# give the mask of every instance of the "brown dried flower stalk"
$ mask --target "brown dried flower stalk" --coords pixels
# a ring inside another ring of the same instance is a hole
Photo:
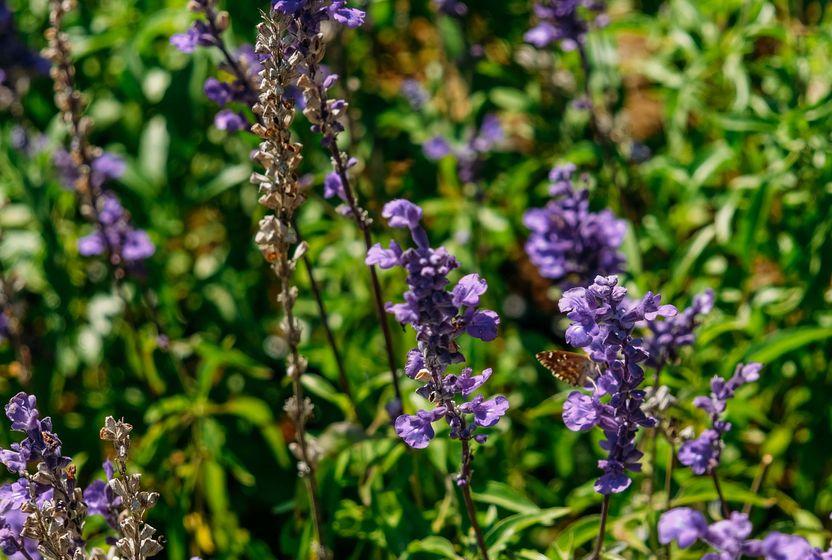
[[[258,121],[251,130],[263,140],[253,158],[264,167],[264,172],[252,174],[252,182],[259,187],[260,203],[274,212],[261,219],[255,240],[260,250],[273,269],[280,284],[279,302],[284,312],[282,329],[289,351],[287,359],[287,373],[292,382],[294,396],[287,401],[285,408],[295,427],[297,441],[291,447],[298,461],[298,473],[306,481],[315,533],[315,556],[324,560],[327,556],[322,537],[323,524],[316,479],[316,467],[319,456],[314,441],[306,432],[306,424],[313,411],[312,403],[304,394],[301,378],[307,367],[306,359],[299,353],[301,330],[293,311],[298,295],[297,287],[293,283],[294,272],[307,247],[305,242],[299,242],[294,226],[294,215],[305,198],[298,179],[297,169],[302,159],[302,145],[292,141],[290,128],[295,115],[294,105],[287,96],[286,88],[294,82],[302,56],[289,50],[290,34],[280,13],[274,10],[262,14],[263,20],[258,27],[256,52],[264,56],[258,100],[253,109],[258,116]]]

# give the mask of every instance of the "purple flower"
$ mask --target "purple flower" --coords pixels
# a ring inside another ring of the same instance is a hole
[[[235,132],[249,128],[249,122],[241,113],[235,112],[229,109],[223,109],[216,114],[214,122],[215,125],[218,129],[229,132]]]
[[[123,258],[128,262],[136,262],[144,260],[152,256],[155,252],[155,247],[146,232],[141,230],[131,230],[126,233],[123,240],[122,253]]]
[[[324,181],[324,197],[328,199],[330,198],[337,197],[343,201],[347,201],[346,193],[339,174],[333,171],[327,175]]]
[[[44,74],[48,73],[50,66],[49,62],[32,50],[20,37],[11,11],[4,0],[0,2],[0,83],[5,82],[13,72],[18,72]]]
[[[200,44],[200,32],[194,27],[188,29],[185,33],[175,34],[170,38],[170,43],[181,52],[188,54],[193,53],[198,45]]]
[[[379,244],[374,245],[368,252],[365,262],[369,265],[376,265],[383,269],[389,269],[398,265],[402,255],[402,251],[395,241],[391,241],[389,249],[385,249]]]
[[[743,385],[758,380],[762,364],[752,363],[746,365],[740,364],[736,367],[734,375],[727,382],[722,378],[716,375],[711,382],[711,394],[706,397],[696,397],[694,405],[708,413],[712,424],[712,428],[704,431],[698,438],[687,441],[681,445],[678,456],[681,463],[690,467],[693,472],[699,475],[712,473],[719,465],[722,450],[724,446],[722,438],[731,428],[730,423],[724,421],[722,417],[728,402],[734,395],[737,389]]]
[[[223,106],[230,102],[232,98],[232,92],[230,87],[228,84],[221,82],[215,78],[209,76],[204,85],[204,92],[207,97],[218,105]]]
[[[696,510],[685,507],[670,510],[662,515],[658,524],[659,542],[666,545],[675,540],[681,548],[687,548],[703,537],[707,529],[707,523],[703,514]]]
[[[130,224],[129,217],[114,194],[108,191],[100,195],[96,201],[97,208],[98,230],[78,240],[78,252],[83,256],[107,255],[111,256],[116,255],[130,267],[134,267],[154,254],[155,248],[148,235],[145,231],[136,229]]]
[[[597,425],[600,419],[599,410],[601,404],[590,396],[577,391],[572,391],[564,404],[563,419],[565,424],[571,431],[586,431]]]
[[[558,42],[564,51],[571,51],[583,45],[589,26],[588,17],[592,17],[596,25],[602,26],[605,20],[600,14],[604,9],[604,2],[597,0],[539,0],[534,7],[535,14],[538,20],[538,24],[527,32],[524,37],[525,41],[539,48],[543,48],[553,43]]]
[[[419,110],[423,108],[427,103],[429,99],[429,95],[420,82],[414,79],[407,79],[403,81],[400,89],[401,93],[409,103],[412,109]]]
[[[491,310],[475,311],[467,317],[466,332],[473,337],[488,342],[494,340],[497,336],[500,320],[498,314]]]
[[[729,518],[708,525],[703,514],[690,508],[683,507],[673,509],[662,514],[658,526],[660,544],[668,544],[674,541],[682,548],[687,548],[699,541],[709,545],[715,552],[702,555],[703,560],[737,560],[748,557],[763,558],[767,560],[829,560],[832,550],[825,552],[811,546],[803,537],[775,532],[770,533],[763,540],[749,540],[753,528],[747,516],[743,513],[733,512]]]
[[[329,13],[333,20],[349,28],[356,28],[364,24],[366,15],[364,11],[358,9],[346,7],[346,0],[334,0],[329,7]]]
[[[424,143],[422,147],[424,153],[427,158],[435,161],[444,158],[452,153],[452,149],[447,140],[441,136],[436,136]]]
[[[397,418],[395,422],[395,428],[396,432],[409,446],[419,449],[425,448],[434,437],[435,433],[431,423],[441,418],[441,414],[437,415],[438,410],[444,411],[440,409],[435,409],[429,412],[422,410],[418,411],[416,415],[402,415]]]
[[[61,442],[57,435],[52,432],[52,419],[48,417],[41,419],[36,406],[36,400],[34,396],[21,392],[11,398],[5,408],[6,414],[10,421],[13,430],[24,432],[26,436],[20,443],[12,443],[8,449],[0,449],[0,461],[13,473],[22,474],[26,469],[29,462],[42,461],[50,468],[57,469],[64,469],[69,463],[69,459],[61,455]]]
[[[28,432],[32,430],[39,429],[40,425],[39,413],[36,407],[36,398],[32,395],[28,395],[22,392],[20,392],[13,397],[5,407],[5,412],[11,423],[11,429],[17,431]]]
[[[91,171],[90,180],[95,188],[99,188],[109,181],[115,179],[122,177],[126,169],[125,161],[120,156],[105,151],[103,154],[94,160],[91,166]]]
[[[483,395],[478,395],[471,401],[461,404],[459,408],[461,412],[474,415],[474,420],[479,426],[486,427],[491,427],[497,424],[499,420],[507,411],[509,407],[508,400],[501,395],[485,401]]]
[[[422,209],[408,200],[402,199],[397,199],[386,204],[383,209],[382,216],[387,219],[390,227],[416,229],[421,227],[420,223],[422,216]]]
[[[29,483],[27,479],[22,478],[15,482],[4,484],[0,489],[0,550],[11,560],[39,559],[40,556],[37,551],[37,542],[21,536],[25,521],[28,515],[22,511],[23,506],[29,501]],[[51,489],[39,496],[38,501],[41,505],[46,499],[51,499],[52,493]]]
[[[117,514],[122,503],[121,497],[117,496],[109,484],[109,481],[113,479],[114,473],[114,466],[110,461],[106,461],[103,466],[107,480],[94,480],[83,492],[83,497],[88,509],[88,515],[100,515],[104,517],[112,528],[118,529],[118,522]]]
[[[527,255],[543,277],[558,281],[563,288],[586,284],[596,275],[609,275],[621,271],[625,259],[619,250],[626,230],[625,222],[619,220],[608,210],[596,213],[589,210],[589,193],[587,189],[576,190],[572,184],[573,165],[555,167],[550,175],[553,182],[549,190],[553,198],[544,208],[529,209],[524,216],[524,223],[531,232],[525,246]]]
[[[656,422],[642,411],[644,392],[638,389],[645,375],[639,364],[645,361],[647,356],[641,347],[641,341],[632,335],[636,324],[659,315],[673,316],[676,310],[671,306],[660,306],[660,297],[651,293],[634,302],[627,301],[627,290],[618,285],[618,278],[598,276],[588,288],[574,288],[565,292],[559,303],[560,308],[572,322],[566,333],[566,339],[571,345],[584,348],[600,368],[600,374],[593,386],[592,397],[576,392],[571,393],[564,409],[564,421],[571,430],[586,430],[597,424],[603,431],[606,439],[601,445],[608,453],[608,457],[597,464],[605,473],[596,481],[595,490],[602,494],[621,493],[632,483],[626,471],[639,471],[642,454],[635,448],[635,437],[639,427],[652,427]],[[602,403],[601,398],[609,395],[609,403]]]
[[[464,368],[460,373],[457,379],[456,389],[462,396],[467,396],[474,392],[488,380],[492,374],[492,369],[490,368],[485,369],[480,375],[475,376],[471,376],[472,371],[471,368]]]
[[[480,129],[478,133],[471,142],[471,146],[476,152],[483,153],[491,151],[504,140],[504,133],[502,125],[498,116],[494,114],[487,114],[482,121]]]
[[[499,318],[494,311],[479,309],[481,297],[487,290],[487,282],[475,273],[465,276],[450,289],[449,273],[459,266],[455,258],[443,248],[432,249],[426,232],[421,224],[422,209],[407,200],[399,199],[386,204],[382,213],[391,227],[408,229],[416,246],[403,251],[394,241],[387,250],[377,244],[368,253],[365,263],[386,268],[400,266],[407,271],[408,290],[404,295],[404,302],[385,306],[402,324],[410,324],[415,329],[418,347],[408,353],[405,374],[425,384],[416,391],[438,405],[432,412],[420,411],[414,416],[403,415],[396,420],[396,432],[412,447],[426,447],[435,434],[431,423],[444,418],[451,429],[450,436],[455,439],[483,441],[484,436],[475,433],[477,427],[493,427],[507,411],[510,402],[501,396],[488,399],[479,394],[466,401],[493,373],[489,368],[474,377],[470,368],[464,368],[457,374],[447,373],[448,366],[466,361],[455,340],[464,333],[487,341],[496,338]]]
[[[694,330],[698,326],[702,316],[708,314],[713,309],[714,301],[714,292],[709,289],[694,297],[691,306],[672,318],[662,321],[649,321],[648,326],[650,334],[645,341],[645,346],[649,356],[647,364],[660,370],[665,364],[672,362],[677,359],[679,350],[683,347],[692,345],[695,340]]]

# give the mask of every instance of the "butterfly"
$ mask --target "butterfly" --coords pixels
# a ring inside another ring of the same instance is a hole
[[[556,350],[539,352],[536,355],[537,360],[558,379],[569,384],[577,387],[584,386],[588,380],[593,379],[596,375],[596,369],[592,361],[585,355],[572,352]]]

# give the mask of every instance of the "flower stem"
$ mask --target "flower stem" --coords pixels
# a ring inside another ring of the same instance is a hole
[[[600,525],[598,537],[595,548],[590,560],[599,560],[601,557],[606,530],[607,521],[609,513],[610,496],[608,493],[604,498],[602,505]]]
[[[316,460],[311,457],[306,436],[306,417],[304,391],[301,381],[301,370],[300,365],[303,361],[299,352],[296,341],[299,340],[292,305],[288,303],[291,299],[291,282],[285,271],[280,271],[276,268],[276,272],[280,278],[282,291],[281,302],[283,306],[288,331],[287,336],[291,349],[291,358],[294,368],[288,368],[293,371],[292,382],[295,402],[294,407],[294,422],[300,458],[303,464],[301,473],[306,483],[309,498],[316,544],[315,555],[318,560],[325,560],[321,553],[324,545],[323,536],[323,525],[321,509],[317,490],[316,469]]]
[[[302,260],[308,276],[312,293],[317,305],[320,319],[338,371],[339,384],[352,405],[354,418],[358,419],[358,406],[354,399],[339,348],[329,322],[329,316],[322,295],[319,285],[315,277],[312,263],[307,254],[304,254]],[[294,227],[299,240],[303,239],[295,223]]]
[[[730,515],[730,511],[726,500],[722,490],[716,470],[714,469],[711,473],[712,479],[714,483],[715,488],[720,501],[723,516],[727,519]]]
[[[469,520],[474,531],[477,543],[484,560],[489,560],[488,551],[484,539],[482,531],[477,519],[475,509],[471,495],[470,487],[471,473],[472,475],[471,464],[473,456],[471,452],[468,439],[462,439],[462,469],[459,480]]]
[[[755,495],[758,493],[765,479],[769,467],[773,461],[773,457],[769,454],[765,454],[762,459],[756,476],[752,483],[751,492]],[[749,515],[752,509],[753,505],[749,502],[743,506],[743,512],[745,515]]]
[[[384,300],[381,287],[375,265],[367,265],[370,273],[373,296],[376,312],[384,338],[388,364],[390,370],[395,396],[399,403],[403,403],[401,392],[399,387],[395,353],[393,346],[392,337],[388,322],[387,314],[384,308]],[[334,140],[328,145],[335,165],[336,171],[341,181],[351,213],[362,233],[366,251],[370,250],[373,245],[369,222],[364,216],[364,212],[358,205],[355,194],[350,182],[343,155],[338,148]],[[323,100],[323,96],[325,92],[321,92]]]

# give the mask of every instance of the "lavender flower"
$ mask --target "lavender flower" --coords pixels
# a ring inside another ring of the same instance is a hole
[[[92,216],[96,223],[96,231],[78,240],[78,252],[83,256],[105,255],[119,262],[123,261],[130,269],[155,254],[155,247],[146,232],[132,226],[129,214],[125,211],[114,192],[103,188],[106,182],[121,177],[126,167],[123,159],[114,154],[104,152],[92,161],[89,172],[89,184],[92,188],[92,195],[90,203],[94,208]],[[67,188],[75,188],[83,176],[72,155],[60,148],[52,157],[62,183]]]
[[[470,135],[467,141],[461,146],[452,146],[449,140],[442,136],[436,136],[422,144],[423,152],[428,159],[436,161],[450,155],[454,155],[457,159],[457,173],[463,182],[472,183],[477,181],[484,161],[484,156],[497,148],[504,141],[504,132],[498,116],[493,114],[487,114],[484,118],[478,131]]]
[[[658,527],[660,544],[669,544],[676,541],[680,548],[688,548],[699,541],[705,543],[717,552],[703,555],[703,560],[735,560],[745,557],[758,557],[767,560],[828,560],[832,554],[832,549],[826,552],[812,546],[802,537],[775,532],[770,533],[762,540],[748,539],[752,531],[752,526],[746,514],[733,512],[728,519],[718,521],[709,525],[701,512],[685,507],[672,509],[662,514]]]
[[[543,208],[532,208],[524,214],[524,223],[531,233],[525,245],[525,251],[542,276],[559,282],[561,287],[567,288],[588,284],[595,275],[616,274],[622,270],[624,258],[619,250],[626,230],[625,222],[617,219],[608,209],[597,213],[589,210],[589,193],[587,189],[576,190],[572,180],[575,170],[574,164],[553,167],[549,177],[552,182],[549,192],[553,199]]]
[[[129,217],[113,193],[107,192],[98,197],[96,202],[97,210],[98,230],[78,240],[78,251],[82,256],[106,255],[119,255],[128,267],[133,267],[153,255],[155,251],[155,247],[145,231],[133,228],[130,222]]]
[[[645,341],[646,347],[649,357],[647,364],[659,370],[666,364],[675,361],[678,357],[678,352],[682,347],[692,345],[695,340],[694,330],[698,326],[702,316],[708,314],[713,309],[714,301],[714,292],[709,289],[694,297],[691,306],[672,318],[664,321],[649,321],[648,326],[650,334]]]
[[[413,110],[421,110],[427,103],[429,99],[429,95],[420,82],[414,79],[407,79],[403,81],[400,91],[408,102]]]
[[[144,515],[156,502],[159,494],[140,491],[140,475],[127,473],[126,462],[131,426],[108,417],[101,438],[113,441],[116,448],[119,475],[115,476],[112,463],[105,463],[108,482],[95,481],[83,493],[77,483],[76,472],[70,458],[62,455],[60,438],[53,432],[51,418],[41,418],[35,397],[21,392],[14,396],[5,407],[6,416],[11,422],[11,429],[26,435],[22,442],[10,444],[9,449],[0,449],[0,461],[18,477],[17,481],[0,487],[0,549],[13,560],[39,560],[42,556],[49,560],[97,558],[106,557],[102,551],[94,551],[88,555],[83,537],[84,523],[88,515],[103,514],[119,536],[110,555],[141,560],[151,557],[162,550],[159,540],[153,537],[156,530],[143,522]],[[29,471],[30,464],[36,465],[34,472]]]
[[[605,18],[601,13],[604,9],[604,2],[599,0],[540,0],[535,4],[534,11],[539,23],[527,32],[524,37],[525,41],[532,44],[538,48],[543,48],[553,43],[557,42],[564,51],[573,51],[584,43],[586,34],[589,28],[589,17],[593,17],[595,24],[601,26],[605,23]]]
[[[399,266],[407,272],[408,291],[404,295],[405,303],[387,304],[386,308],[401,324],[410,324],[416,332],[417,348],[410,350],[405,367],[406,375],[424,383],[416,392],[436,405],[432,410],[420,410],[414,415],[401,414],[395,421],[396,433],[412,448],[425,448],[435,436],[433,423],[444,419],[450,428],[450,438],[461,440],[461,465],[456,480],[463,494],[467,512],[482,556],[485,560],[489,558],[482,531],[477,520],[470,489],[473,457],[469,441],[486,442],[487,435],[478,432],[478,428],[495,426],[508,410],[510,402],[502,395],[487,400],[483,395],[472,396],[492,375],[490,367],[477,376],[468,367],[455,374],[446,372],[450,365],[466,361],[456,341],[464,333],[488,342],[496,337],[500,317],[493,311],[480,309],[480,298],[487,290],[487,282],[476,274],[464,275],[451,290],[448,274],[459,266],[455,258],[442,247],[435,249],[431,247],[427,234],[421,224],[422,209],[407,200],[399,199],[386,204],[382,213],[391,227],[409,229],[415,247],[404,250],[393,240],[386,250],[378,243],[367,252],[366,263],[386,269]]]
[[[690,467],[694,473],[700,475],[713,473],[719,464],[722,450],[724,446],[722,438],[731,428],[731,424],[721,419],[729,400],[733,397],[737,389],[743,385],[757,380],[763,365],[756,363],[751,363],[746,365],[740,364],[736,367],[734,375],[727,382],[722,378],[716,375],[711,382],[711,396],[699,396],[694,401],[694,405],[708,413],[710,418],[712,427],[706,430],[697,438],[683,443],[679,451],[678,456],[681,463]]]
[[[641,409],[645,393],[639,389],[645,375],[639,364],[647,360],[647,355],[633,332],[637,323],[660,316],[671,317],[677,312],[673,306],[660,305],[660,296],[650,293],[634,303],[628,303],[626,289],[618,285],[617,276],[598,276],[588,288],[574,288],[564,293],[558,305],[572,322],[566,332],[566,340],[570,345],[586,349],[601,371],[590,396],[575,390],[568,396],[563,415],[566,426],[573,431],[585,431],[597,425],[603,429],[606,439],[601,445],[608,453],[607,459],[599,461],[599,467],[605,472],[595,483],[596,492],[606,495],[623,492],[632,484],[626,471],[639,471],[642,454],[635,446],[635,436],[639,427],[652,427],[656,422]],[[607,395],[609,399],[603,403],[601,398]]]
[[[11,109],[16,115],[23,111],[19,101],[28,89],[32,74],[47,74],[49,69],[49,63],[26,45],[19,36],[14,21],[13,15],[7,5],[6,0],[0,0],[0,110]]]
[[[70,130],[72,153],[67,153],[59,150],[55,156],[55,163],[64,183],[74,188],[81,204],[81,212],[97,227],[95,232],[79,240],[79,253],[86,255],[105,254],[112,266],[113,274],[117,282],[124,278],[126,268],[136,271],[139,263],[152,255],[155,249],[146,232],[133,228],[129,217],[114,194],[104,188],[106,182],[121,175],[124,171],[124,163],[119,157],[106,153],[89,143],[89,134],[93,124],[89,117],[82,115],[85,105],[82,94],[76,89],[74,67],[70,59],[71,50],[68,37],[61,29],[64,16],[74,5],[73,1],[63,2],[51,0],[50,26],[46,34],[50,45],[43,53],[53,63],[52,74],[54,80],[55,102]]]
[[[233,78],[222,81],[213,77],[207,79],[203,88],[207,98],[221,107],[214,120],[216,127],[221,130],[232,132],[248,129],[251,124],[248,117],[241,112],[225,107],[231,104],[240,104],[250,109],[257,101],[257,85],[259,81],[258,75],[262,68],[262,57],[256,54],[251,45],[244,45],[234,52],[228,47],[223,36],[229,25],[228,13],[217,9],[215,0],[195,0],[189,4],[190,9],[201,16],[185,33],[173,35],[170,40],[171,44],[184,53],[192,53],[199,47],[217,48],[225,57],[220,69]]]
[[[404,295],[405,302],[397,304],[388,303],[386,308],[401,324],[409,324],[415,329],[418,347],[409,352],[405,372],[410,377],[427,383],[416,392],[438,405],[432,411],[420,411],[415,415],[400,415],[395,422],[396,431],[412,448],[425,448],[436,434],[431,424],[444,418],[451,428],[451,437],[456,439],[484,441],[485,435],[474,435],[477,427],[493,427],[508,408],[507,398],[500,396],[487,400],[479,395],[457,405],[456,398],[468,399],[491,375],[490,368],[475,376],[469,367],[456,374],[446,374],[448,366],[465,361],[456,340],[464,333],[488,342],[496,337],[499,318],[494,311],[479,309],[481,295],[487,290],[487,282],[475,274],[466,275],[450,290],[448,274],[459,266],[455,258],[442,247],[435,249],[430,246],[427,234],[421,225],[422,209],[407,200],[395,200],[385,205],[383,215],[391,227],[409,229],[415,246],[403,251],[394,240],[386,250],[378,243],[368,252],[366,263],[388,269],[399,266],[406,270],[409,289]]]

